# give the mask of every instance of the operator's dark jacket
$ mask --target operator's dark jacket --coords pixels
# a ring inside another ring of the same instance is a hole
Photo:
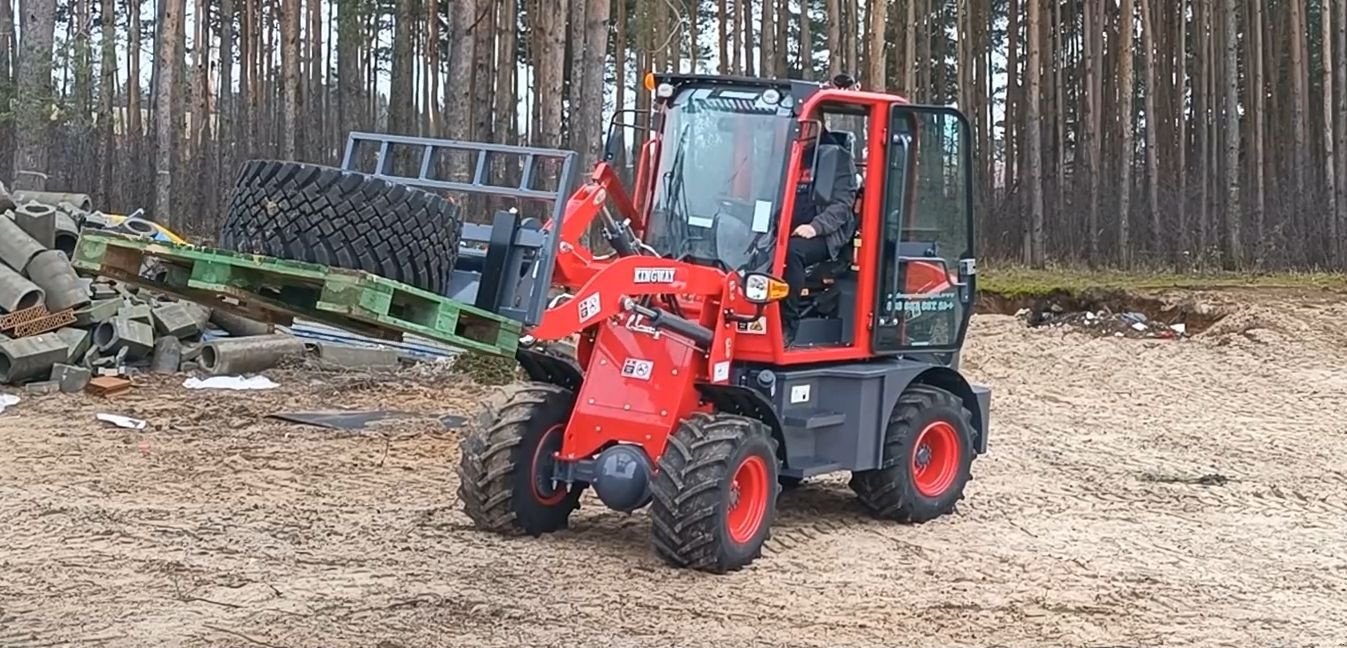
[[[834,145],[822,145],[819,149],[818,165],[811,191],[797,196],[797,202],[808,200],[813,202],[796,205],[792,229],[806,223],[813,225],[817,235],[825,239],[830,258],[835,259],[842,248],[850,244],[855,234],[857,222],[853,209],[858,188],[856,168],[850,155],[845,149]]]

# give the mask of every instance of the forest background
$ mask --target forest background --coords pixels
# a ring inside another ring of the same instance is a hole
[[[157,0],[0,0],[0,180],[15,188],[86,192],[104,212],[123,213],[143,207],[158,220],[186,232],[214,232],[239,165],[251,157],[338,163],[349,132],[359,130],[567,148],[580,152],[582,168],[594,164],[613,110],[649,108],[640,79],[650,70],[822,79],[845,70],[868,89],[886,89],[920,103],[959,106],[974,126],[978,228],[983,258],[1017,263],[1203,269],[1347,268],[1347,0]],[[644,133],[629,130],[618,163],[626,169]]]

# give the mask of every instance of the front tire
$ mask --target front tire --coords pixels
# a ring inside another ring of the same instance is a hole
[[[951,513],[962,498],[966,484],[971,478],[971,464],[973,456],[973,426],[970,413],[959,398],[949,391],[923,384],[913,384],[899,399],[886,430],[883,461],[879,469],[854,472],[849,484],[864,506],[877,518],[920,523]]]
[[[568,527],[569,514],[578,507],[583,485],[554,484],[551,479],[554,452],[560,449],[564,430],[573,406],[574,394],[569,390],[545,383],[528,383],[509,387],[502,395],[488,401],[483,409],[469,424],[460,448],[459,483],[458,493],[465,512],[477,528],[506,535],[528,534],[534,537]]]
[[[656,553],[670,565],[714,573],[738,570],[759,557],[775,518],[778,489],[778,467],[775,444],[769,426],[758,420],[735,415],[694,413],[670,436],[654,479],[651,512],[653,545]]]

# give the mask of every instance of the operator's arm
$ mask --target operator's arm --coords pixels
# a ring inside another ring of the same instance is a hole
[[[818,236],[825,236],[851,223],[855,217],[854,205],[858,189],[856,177],[857,173],[853,160],[849,155],[841,157],[836,166],[836,176],[833,182],[832,200],[814,218],[811,223]]]

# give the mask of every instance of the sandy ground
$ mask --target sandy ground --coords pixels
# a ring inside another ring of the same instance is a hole
[[[719,577],[666,569],[648,549],[646,514],[625,516],[591,503],[578,512],[570,531],[539,539],[502,539],[473,531],[454,500],[457,435],[430,417],[470,410],[485,388],[452,386],[444,376],[275,372],[281,391],[202,395],[166,381],[140,383],[134,393],[108,402],[88,397],[31,397],[0,416],[0,646],[741,646],[1016,646],[1341,645],[1347,638],[1347,409],[1347,308],[1341,295],[1223,295],[1202,296],[1235,311],[1209,331],[1185,341],[1103,339],[1056,329],[1030,330],[1010,316],[977,316],[966,359],[968,374],[994,386],[992,442],[958,515],[917,527],[876,522],[861,514],[840,474],[786,495],[769,554],[745,572]],[[275,411],[338,406],[396,407],[428,417],[349,434],[263,419]],[[130,432],[94,422],[100,410],[148,419],[152,427]]]

